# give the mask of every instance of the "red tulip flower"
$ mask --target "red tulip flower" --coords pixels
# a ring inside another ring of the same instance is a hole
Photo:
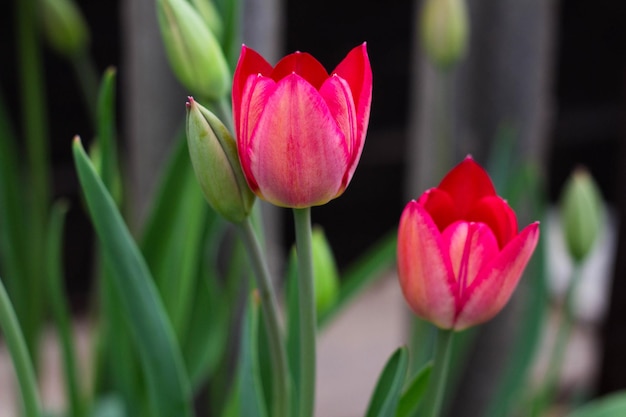
[[[301,208],[324,204],[342,194],[352,178],[362,151],[369,119],[372,91],[372,76],[366,45],[362,44],[351,51],[330,75],[311,54],[296,52],[285,57],[273,68],[261,55],[244,45],[234,74],[232,104],[240,161],[250,188],[261,198],[279,206]]]
[[[509,300],[536,246],[539,236],[539,223],[532,223],[519,233],[516,216],[505,200],[498,196],[488,175],[470,156],[447,174],[438,187],[426,191],[417,201],[413,200],[405,207],[400,221],[398,239],[398,274],[403,293],[412,310],[419,316],[444,329],[462,330],[489,320],[495,316]]]

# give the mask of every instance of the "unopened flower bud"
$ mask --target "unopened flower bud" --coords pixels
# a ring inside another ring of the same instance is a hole
[[[216,38],[194,7],[185,0],[157,0],[157,10],[160,29],[168,58],[174,73],[183,86],[194,94],[206,99],[217,100],[224,97],[229,92],[231,76],[224,54]]]
[[[320,227],[315,227],[312,232],[313,267],[314,271],[316,309],[319,316],[334,304],[337,298],[339,290],[339,272],[329,243],[323,231]]]
[[[187,106],[187,118],[186,125],[187,137],[191,161],[198,181],[206,199],[213,209],[228,220],[237,223],[243,221],[250,213],[255,200],[255,196],[248,187],[239,162],[235,140],[221,121],[212,113],[190,97]]]
[[[466,52],[468,36],[468,18],[465,0],[424,0],[421,17],[421,40],[426,53],[435,66],[441,69],[448,69],[460,60]]]
[[[67,57],[72,57],[84,51],[87,47],[89,43],[89,30],[82,14],[80,10],[72,0],[42,0],[40,4],[41,17],[44,37],[53,49],[58,53]]]
[[[582,261],[589,253],[600,231],[602,219],[602,200],[600,192],[594,180],[585,168],[577,168],[572,174],[566,183],[561,200],[561,215],[565,241],[570,254],[576,262]]]
[[[191,2],[208,27],[218,40],[222,39],[224,28],[223,24],[222,19],[213,1],[211,0],[191,0]]]

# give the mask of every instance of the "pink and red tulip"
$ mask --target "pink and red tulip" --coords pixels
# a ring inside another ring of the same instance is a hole
[[[398,271],[400,284],[404,295],[411,308],[417,315],[441,328],[460,330],[482,323],[494,317],[508,302],[537,244],[539,236],[539,223],[532,223],[519,233],[516,216],[505,200],[498,196],[488,175],[470,156],[447,174],[438,187],[426,191],[417,201],[413,200],[405,207],[400,221],[398,237]]]
[[[369,120],[372,92],[372,76],[366,45],[362,44],[351,51],[330,75],[311,54],[296,52],[285,57],[273,68],[261,55],[244,45],[234,74],[232,102],[240,161],[250,188],[261,198],[279,206],[301,208],[324,204],[342,194],[351,180],[361,155]]]

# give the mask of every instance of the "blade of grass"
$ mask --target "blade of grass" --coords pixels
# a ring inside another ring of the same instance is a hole
[[[149,396],[152,406],[151,415],[164,417],[177,416],[183,417],[192,415],[191,404],[191,394],[188,378],[184,371],[180,348],[176,342],[173,331],[146,264],[113,201],[89,160],[79,140],[75,139],[73,146],[73,152],[79,178],[96,232],[102,245],[107,264],[111,270],[110,276],[121,302],[125,317],[128,321],[147,381]]]

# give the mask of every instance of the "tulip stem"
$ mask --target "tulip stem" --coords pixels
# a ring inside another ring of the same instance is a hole
[[[300,313],[299,320],[300,342],[300,386],[299,417],[313,417],[315,401],[316,363],[316,319],[314,278],[313,274],[311,217],[310,208],[303,209],[294,209],[296,248],[298,260],[299,284],[300,291],[299,296]]]
[[[273,383],[272,391],[273,401],[272,416],[283,417],[288,416],[290,395],[289,375],[286,351],[279,322],[279,311],[277,299],[272,286],[269,270],[251,220],[248,216],[240,225],[241,234],[252,264],[256,277],[261,300],[261,307],[268,338],[268,342],[271,360]]]
[[[11,355],[20,387],[24,410],[25,417],[40,417],[40,406],[36,380],[34,370],[23,334],[18,323],[16,315],[2,281],[0,279],[0,326]]]
[[[448,377],[454,331],[448,330],[438,329],[435,350],[435,355],[433,368],[426,398],[425,410],[426,410],[425,416],[430,417],[437,417],[441,415],[446,386],[446,382]]]

